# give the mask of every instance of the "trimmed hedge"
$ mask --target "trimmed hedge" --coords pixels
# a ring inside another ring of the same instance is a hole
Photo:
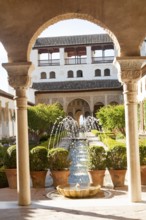
[[[42,171],[48,169],[48,157],[47,159],[48,151],[46,148],[46,147],[41,146],[37,146],[33,148],[30,151],[30,170],[33,171]]]

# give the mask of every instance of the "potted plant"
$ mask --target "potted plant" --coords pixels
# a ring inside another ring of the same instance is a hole
[[[114,187],[120,186],[124,186],[125,178],[127,167],[127,162],[126,147],[122,145],[117,145],[107,151],[107,167],[110,173],[111,177]]]
[[[141,173],[141,183],[142,185],[146,185],[146,146],[144,145],[140,145],[139,148],[140,159]]]
[[[4,163],[5,171],[8,181],[9,187],[13,189],[16,188],[17,188],[17,177],[16,162],[16,145],[11,145],[13,146],[8,147],[6,153],[5,152]]]
[[[48,166],[48,161],[47,157],[48,151],[46,147],[40,146],[36,146],[30,150],[30,173],[32,181],[32,184],[34,188],[44,188],[45,186],[45,182]]]
[[[8,183],[5,171],[4,164],[4,159],[7,148],[0,145],[0,188],[8,187]]]
[[[70,162],[69,155],[69,151],[63,148],[61,148],[57,147],[59,148],[54,148],[49,150],[48,153],[48,160],[49,166],[51,173],[51,175],[53,179],[53,186],[56,187],[59,185],[61,185],[68,184],[69,170]]]
[[[106,150],[101,146],[89,146],[88,151],[88,169],[90,181],[92,184],[96,185],[100,184],[99,185],[103,186],[104,179],[106,167]]]

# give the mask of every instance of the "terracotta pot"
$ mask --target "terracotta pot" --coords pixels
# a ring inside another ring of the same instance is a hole
[[[47,171],[31,171],[30,174],[32,180],[32,184],[33,188],[45,188],[45,183]]]
[[[59,185],[64,185],[68,184],[68,179],[70,172],[69,170],[55,171],[51,170],[51,174],[50,174],[52,177],[53,181],[53,185],[55,188]]]
[[[18,188],[17,187],[17,170],[15,169],[5,169],[5,171],[7,178],[9,186],[9,188],[14,189]]]
[[[141,183],[142,185],[146,185],[146,165],[142,165],[144,166],[141,166]]]
[[[90,183],[94,185],[98,185],[103,186],[104,178],[105,174],[105,170],[89,170],[88,173],[89,173]]]
[[[126,171],[128,170],[111,170],[113,169],[109,170],[111,177],[114,187],[119,187],[124,186]]]

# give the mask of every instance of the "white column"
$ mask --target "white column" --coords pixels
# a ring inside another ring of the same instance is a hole
[[[120,57],[116,59],[120,64],[121,70],[119,73],[119,78],[122,83],[123,81],[124,93],[125,117],[126,129],[126,140],[127,154],[128,176],[128,185],[129,197],[131,202],[137,202],[141,201],[141,186],[140,167],[139,152],[138,133],[138,129],[137,108],[137,81],[140,79],[141,75],[141,66],[144,60],[139,57],[129,57],[121,58]]]
[[[60,53],[60,65],[64,66],[63,65],[65,64],[65,62],[64,58],[65,60],[64,55],[64,48],[61,48],[59,49]]]
[[[30,84],[30,79],[28,71],[32,63],[28,62],[23,62],[25,63],[11,63],[3,64],[4,68],[8,71],[8,76],[9,84],[15,89],[16,95],[15,99],[16,109],[16,116],[17,132],[16,136],[17,166],[17,185],[18,201],[19,205],[28,205],[31,203],[30,190],[30,181],[29,160],[29,154],[28,135],[28,131],[27,110],[27,103],[26,90]]]
[[[92,62],[91,48],[91,46],[87,46],[86,48],[87,60],[87,64],[91,64]]]
[[[107,98],[108,95],[105,94],[104,98],[105,100],[105,106],[108,105]]]
[[[140,119],[139,130],[140,133],[144,133],[144,106],[143,101],[140,101],[139,106],[139,115]]]

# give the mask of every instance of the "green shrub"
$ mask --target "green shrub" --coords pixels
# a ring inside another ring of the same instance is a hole
[[[7,149],[7,147],[0,146],[0,166],[1,168],[4,164],[4,159]]]
[[[43,134],[40,139],[39,141],[42,142],[44,142],[48,140],[49,136],[48,134]]]
[[[113,148],[114,147],[119,145],[125,147],[125,140],[122,144],[120,139],[120,142],[119,140],[115,140],[105,135],[102,139],[102,141],[108,148],[109,149]]]
[[[0,170],[0,188],[8,187],[8,183],[7,178],[6,176],[4,167],[1,167]]]
[[[48,169],[48,157],[47,159],[48,151],[46,148],[46,147],[41,146],[37,146],[33,148],[30,151],[30,170],[33,171],[42,171]]]
[[[13,146],[8,147],[4,158],[4,164],[5,168],[12,169],[16,168],[16,145],[11,145]]]
[[[70,165],[69,155],[69,151],[63,148],[61,148],[57,147],[59,148],[54,148],[49,150],[48,153],[48,158],[49,166],[50,170],[61,170],[68,169]]]
[[[117,146],[115,146],[107,151],[107,163],[106,161],[108,169],[112,169],[119,170],[126,169],[127,167],[127,162],[126,147],[125,147],[121,145]]]
[[[106,150],[101,146],[90,146],[88,149],[88,156],[89,154],[88,163],[88,169],[93,170],[102,170],[106,169]]]
[[[140,145],[139,147],[140,161],[140,165],[146,165],[146,145]]]
[[[45,142],[41,142],[39,145],[39,146],[43,146],[47,148],[48,150],[48,141],[43,141]]]

